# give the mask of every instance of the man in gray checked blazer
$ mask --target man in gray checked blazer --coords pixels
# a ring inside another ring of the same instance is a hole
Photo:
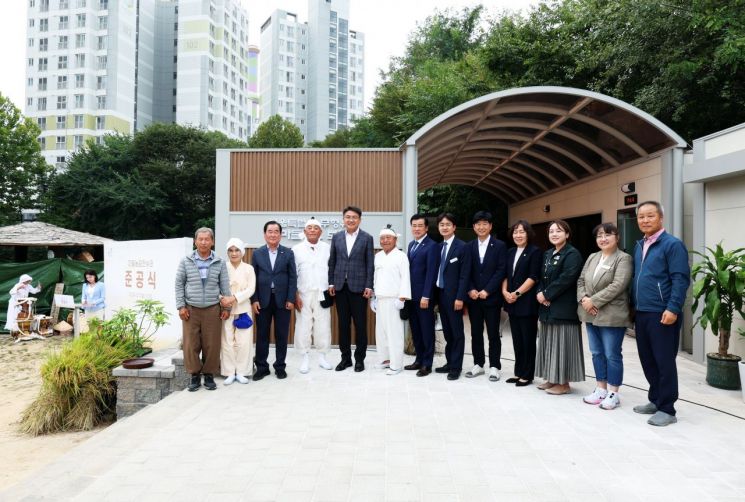
[[[329,262],[329,294],[335,298],[339,325],[339,344],[342,356],[341,362],[335,367],[338,372],[352,366],[351,355],[351,321],[353,321],[356,333],[355,372],[363,371],[367,345],[367,301],[372,295],[374,268],[373,236],[359,228],[362,214],[361,209],[349,205],[343,212],[345,231],[335,233],[332,238]]]

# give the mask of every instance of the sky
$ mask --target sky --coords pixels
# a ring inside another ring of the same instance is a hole
[[[489,15],[494,16],[505,11],[527,11],[530,7],[539,4],[536,0],[419,0],[350,0],[350,29],[365,33],[365,94],[366,108],[371,104],[375,89],[380,81],[379,72],[386,69],[391,58],[403,55],[409,35],[437,9],[451,9],[458,10],[480,4],[484,5]],[[25,101],[25,66],[26,10],[27,0],[0,0],[0,46],[10,49],[0,52],[0,92],[22,109]],[[282,9],[297,14],[300,21],[307,21],[307,0],[241,0],[249,15],[249,43],[259,46],[260,27],[274,9]]]

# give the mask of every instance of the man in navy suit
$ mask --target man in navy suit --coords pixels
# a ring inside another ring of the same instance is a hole
[[[329,262],[329,294],[335,297],[339,327],[339,343],[342,359],[335,369],[341,371],[352,366],[351,347],[351,322],[354,322],[356,335],[355,362],[355,372],[363,372],[367,346],[367,303],[373,292],[374,268],[374,249],[372,236],[359,228],[361,221],[362,211],[357,207],[349,206],[343,210],[343,219],[345,231],[335,233],[332,238]]]
[[[264,236],[266,244],[253,252],[252,261],[256,277],[256,289],[251,298],[257,329],[256,356],[255,360],[257,369],[252,378],[257,381],[270,374],[268,363],[270,330],[273,319],[275,336],[275,360],[274,367],[277,378],[282,379],[287,377],[285,362],[290,320],[297,289],[297,272],[293,254],[290,248],[280,245],[282,227],[277,221],[269,221],[264,226]]]
[[[486,322],[489,345],[489,381],[499,381],[501,366],[500,358],[501,352],[501,342],[499,330],[502,303],[501,286],[506,274],[506,247],[503,242],[490,235],[493,227],[493,219],[490,212],[480,211],[473,216],[473,228],[478,238],[470,242],[471,270],[468,289],[468,310],[471,323],[472,351],[474,362],[473,367],[465,376],[471,378],[484,373],[485,358],[483,331]]]
[[[443,213],[438,218],[438,229],[444,240],[439,249],[440,261],[436,283],[439,296],[439,308],[446,344],[445,352],[446,364],[436,369],[436,373],[447,373],[448,380],[457,380],[460,376],[463,361],[465,338],[464,334],[463,311],[464,302],[467,297],[467,289],[471,262],[468,247],[463,241],[455,237],[456,219],[451,213]]]
[[[433,362],[435,342],[434,307],[434,291],[439,263],[439,247],[437,243],[427,236],[428,224],[426,217],[420,214],[415,214],[410,219],[411,231],[414,239],[409,245],[407,252],[410,264],[410,275],[412,299],[412,311],[410,317],[410,323],[416,354],[415,363],[405,366],[405,370],[417,370],[416,376],[422,377],[430,374]]]

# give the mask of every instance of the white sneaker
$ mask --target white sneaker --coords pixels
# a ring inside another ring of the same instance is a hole
[[[608,393],[606,389],[602,389],[597,386],[592,393],[584,397],[583,396],[583,401],[588,404],[597,405],[601,403],[606,397]]]
[[[613,392],[609,392],[608,394],[600,404],[599,407],[605,410],[610,410],[614,409],[620,405],[620,399],[617,393]]]
[[[235,377],[235,378],[239,383],[243,384],[247,384],[249,383],[249,379],[245,377],[246,376],[240,374],[236,374]]]
[[[235,375],[231,375],[227,377],[226,377],[223,383],[225,386],[230,385],[236,380],[236,376]]]
[[[385,361],[377,363],[374,366],[375,369],[388,369],[390,361]]]
[[[477,365],[474,365],[472,369],[470,371],[466,372],[465,376],[468,378],[472,378],[481,374],[484,374],[484,370],[481,366]]]
[[[333,368],[331,364],[327,361],[324,354],[319,354],[319,360],[318,358],[319,367],[326,370],[330,370]]]
[[[401,372],[403,370],[401,369],[393,369],[389,368],[386,372],[386,375],[390,376],[395,375]]]
[[[305,374],[309,372],[309,356],[306,352],[303,357],[303,360],[299,369],[300,373]]]
[[[499,381],[501,377],[501,373],[500,372],[497,368],[493,367],[491,367],[489,373],[489,380],[492,381]]]

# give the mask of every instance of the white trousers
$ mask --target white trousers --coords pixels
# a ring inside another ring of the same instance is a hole
[[[221,372],[223,376],[229,376],[237,374],[246,376],[250,376],[252,372],[253,364],[251,355],[253,342],[253,327],[246,329],[238,329],[232,324],[235,316],[231,315],[227,320],[223,321],[223,330],[221,340]]]
[[[323,292],[317,290],[308,292],[299,292],[303,305],[302,310],[296,311],[296,320],[294,336],[294,348],[303,354],[308,353],[311,347],[311,334],[317,351],[323,354],[327,354],[330,350],[331,338],[331,325],[330,308],[325,308],[321,307],[320,303],[323,299]]]
[[[376,343],[379,362],[389,360],[389,367],[394,370],[402,369],[404,356],[404,348],[405,322],[400,319],[400,311],[396,308],[395,303],[396,298],[383,298],[377,297],[377,303],[376,326]]]

